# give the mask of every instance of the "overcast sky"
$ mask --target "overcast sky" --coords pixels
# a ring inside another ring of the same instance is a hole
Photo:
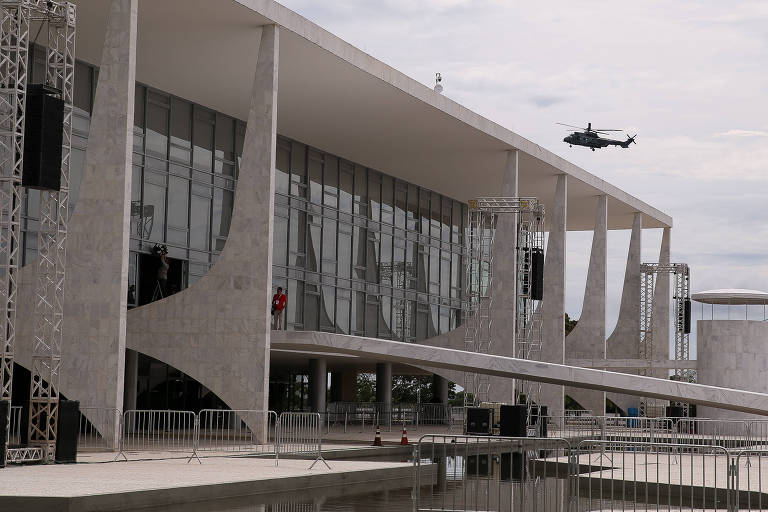
[[[447,96],[552,151],[674,217],[671,260],[691,264],[693,292],[713,288],[750,288],[768,291],[768,224],[768,1],[579,1],[517,2],[494,0],[337,0],[322,3],[315,0],[280,0],[283,4],[382,61],[431,87],[436,72],[441,72]],[[555,122],[625,129],[639,136],[630,150],[615,148],[593,151],[561,142],[566,133]],[[566,310],[573,318],[580,315],[592,233],[571,233],[568,238]],[[616,231],[609,235],[608,331],[615,325],[629,237],[628,232]],[[644,230],[643,261],[658,261],[660,230]]]

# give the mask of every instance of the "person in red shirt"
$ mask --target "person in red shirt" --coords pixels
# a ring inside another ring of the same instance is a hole
[[[272,302],[273,329],[278,330],[283,330],[283,315],[287,302],[287,297],[282,288],[278,286],[277,293],[273,295]]]

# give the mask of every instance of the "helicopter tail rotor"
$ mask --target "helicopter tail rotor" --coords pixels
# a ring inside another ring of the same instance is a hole
[[[623,144],[622,142],[621,146],[624,148],[628,148],[631,143],[635,143],[636,145],[635,137],[636,139],[637,134],[630,136],[628,134],[627,139]]]

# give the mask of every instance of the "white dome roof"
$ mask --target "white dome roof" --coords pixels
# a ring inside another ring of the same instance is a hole
[[[755,305],[756,304],[762,305],[768,303],[768,292],[745,289],[718,289],[716,290],[709,290],[695,293],[691,295],[692,299],[699,302],[709,304]]]

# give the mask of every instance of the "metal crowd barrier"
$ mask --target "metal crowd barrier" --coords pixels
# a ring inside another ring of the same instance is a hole
[[[698,418],[682,418],[677,421],[676,429],[677,433],[677,442],[699,445],[716,445],[730,450],[748,447],[751,443],[749,422],[744,420],[729,420]]]
[[[279,454],[316,454],[316,458],[308,469],[312,469],[318,461],[322,461],[329,470],[330,467],[322,456],[322,428],[321,417],[319,413],[294,412],[283,412],[278,416],[276,443],[275,447],[276,455],[276,466],[278,462]]]
[[[196,441],[198,433],[198,416],[191,411],[155,410],[128,410],[123,413],[122,434],[120,438],[120,451],[116,459],[122,457],[128,460],[127,453],[134,452],[165,452],[191,454],[190,457],[197,457]]]
[[[449,435],[422,435],[414,450],[414,510],[446,511],[467,510],[493,510],[497,511],[542,510],[557,512],[570,510],[570,502],[560,498],[569,494],[574,472],[570,455],[571,447],[565,439],[543,438]]]
[[[121,430],[122,416],[119,409],[113,408],[106,408],[84,407],[80,409],[79,428],[78,451],[106,451],[115,449],[115,441]]]
[[[353,425],[359,425],[362,431],[373,430],[378,426],[391,430],[393,425],[397,427],[405,425],[412,429],[417,430],[423,426],[437,426],[444,425],[450,428],[454,425],[453,410],[448,404],[420,403],[411,403],[389,404],[381,402],[330,402],[327,407],[325,415],[326,430],[343,425],[345,433]],[[463,415],[460,419],[463,425]]]
[[[578,467],[575,490],[578,510],[732,510],[733,500],[731,489],[731,462],[728,451],[721,446],[620,441],[606,441],[586,440],[579,443],[574,466]]]
[[[276,454],[276,442],[277,416],[274,411],[242,410],[221,410],[205,409],[200,411],[198,421],[197,452],[204,452],[208,456],[217,454],[230,455],[234,453],[243,454]]]

